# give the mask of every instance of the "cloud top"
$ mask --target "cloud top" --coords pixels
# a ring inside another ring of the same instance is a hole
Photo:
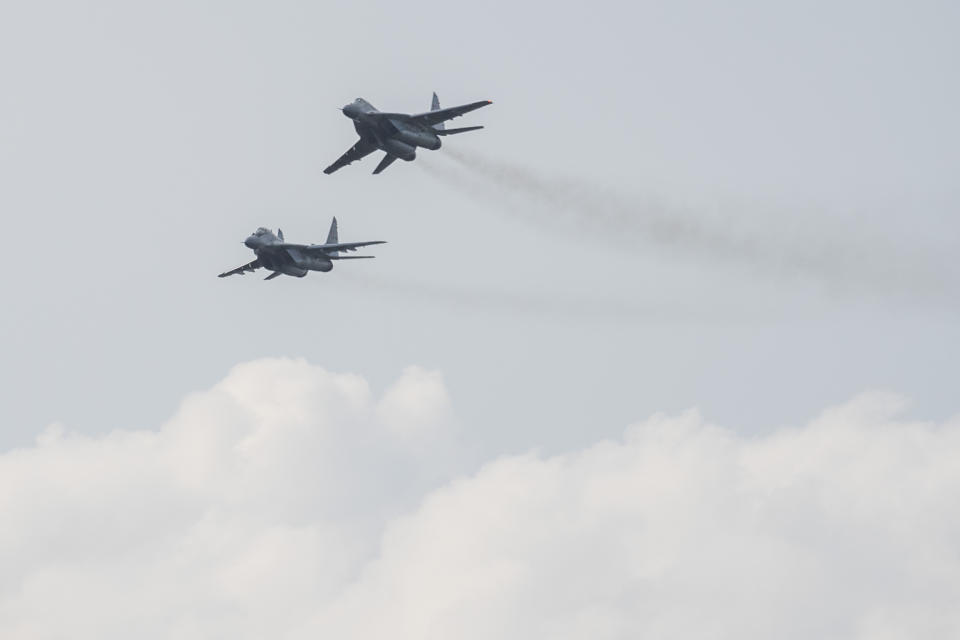
[[[960,631],[960,516],[955,507],[960,499],[960,422],[934,424],[903,420],[904,399],[890,394],[866,394],[824,412],[808,424],[750,437],[710,423],[695,411],[652,417],[625,430],[624,437],[551,458],[534,453],[496,458],[477,468],[458,461],[452,403],[439,373],[411,367],[378,398],[359,376],[334,374],[299,360],[261,360],[236,367],[221,384],[185,399],[178,414],[156,431],[119,431],[93,439],[50,427],[33,447],[0,454],[0,635],[6,638],[216,637],[571,638],[859,638],[956,637]]]

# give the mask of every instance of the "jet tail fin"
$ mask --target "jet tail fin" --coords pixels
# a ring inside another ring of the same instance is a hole
[[[441,108],[437,94],[434,91],[432,98],[431,111],[437,111]],[[445,124],[442,122],[434,125],[434,129],[441,131],[445,129]]]
[[[471,127],[466,127],[451,129],[439,130],[435,131],[438,136],[442,136],[453,135],[470,131],[472,131],[484,128],[483,126],[469,126]]]
[[[326,244],[338,244],[338,226],[337,222],[336,217],[333,217],[329,232],[327,237]]]

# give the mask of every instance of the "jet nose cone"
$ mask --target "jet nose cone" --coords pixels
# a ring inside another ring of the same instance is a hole
[[[251,249],[255,249],[257,244],[256,239],[254,236],[250,236],[244,241],[244,245]]]

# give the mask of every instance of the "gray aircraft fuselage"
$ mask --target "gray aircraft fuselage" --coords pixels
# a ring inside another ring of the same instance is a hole
[[[437,93],[433,93],[430,111],[413,114],[382,112],[361,97],[340,109],[351,120],[360,139],[323,171],[326,175],[332,174],[341,168],[361,159],[379,149],[386,152],[372,174],[384,172],[398,157],[408,162],[415,159],[417,148],[436,150],[440,148],[442,136],[456,135],[484,128],[481,126],[447,128],[445,122],[491,104],[489,99],[441,109]]]
[[[361,139],[373,144],[379,149],[406,161],[415,160],[417,147],[437,151],[441,146],[441,140],[434,127],[404,120],[399,117],[391,118],[388,113],[383,117],[372,117],[372,114],[381,114],[378,110],[361,97],[342,108],[344,115],[353,120],[355,129]]]
[[[313,256],[305,255],[281,241],[278,237],[268,230],[260,229],[245,239],[244,244],[254,251],[262,267],[268,270],[296,277],[303,277],[310,271],[329,272],[333,267],[332,261],[321,254]]]
[[[338,260],[371,258],[374,256],[356,256],[344,255],[360,248],[385,243],[381,241],[339,242],[337,220],[333,218],[326,242],[322,244],[298,244],[285,242],[283,234],[279,229],[275,235],[271,230],[261,227],[244,240],[244,245],[256,253],[256,259],[249,263],[220,274],[221,278],[237,274],[241,275],[263,268],[272,272],[266,279],[272,279],[280,275],[303,277],[310,271],[328,272],[332,270],[334,261]]]

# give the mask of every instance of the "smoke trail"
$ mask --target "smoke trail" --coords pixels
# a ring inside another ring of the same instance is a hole
[[[671,211],[664,205],[653,200],[625,199],[580,181],[562,177],[549,177],[520,166],[512,165],[474,154],[466,154],[454,149],[445,152],[445,156],[455,161],[460,168],[425,163],[423,167],[429,172],[447,181],[453,186],[475,197],[497,204],[505,204],[516,210],[510,213],[532,223],[549,223],[551,227],[568,226],[580,232],[623,237],[615,232],[626,230],[641,234],[657,242],[670,244],[684,241],[714,245],[703,233],[707,230],[699,228],[678,211]],[[500,189],[491,191],[491,183]]]
[[[955,291],[960,282],[953,263],[905,246],[895,246],[863,231],[842,237],[833,230],[805,230],[794,220],[770,214],[766,228],[755,219],[751,225],[744,217],[713,215],[667,205],[653,198],[614,193],[581,179],[548,175],[537,170],[454,149],[445,149],[440,163],[422,162],[418,164],[437,178],[473,198],[495,206],[512,217],[554,232],[573,232],[579,237],[592,237],[621,248],[634,249],[641,243],[661,250],[736,265],[777,278],[801,278],[815,282],[828,290],[943,299]]]
[[[565,293],[549,295],[539,292],[525,292],[467,286],[399,280],[344,271],[339,278],[353,289],[394,295],[455,309],[486,313],[521,314],[567,321],[591,320],[606,323],[671,323],[764,322],[755,310],[748,316],[733,308],[725,310],[714,308],[707,312],[701,309],[669,302],[638,304],[608,298],[590,297]]]

